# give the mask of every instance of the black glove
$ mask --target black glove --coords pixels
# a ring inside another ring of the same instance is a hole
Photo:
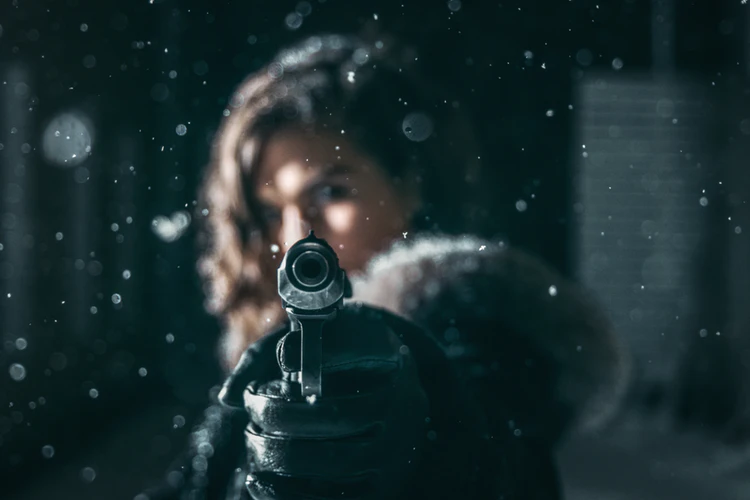
[[[423,384],[406,337],[414,337],[411,343],[419,344],[423,356],[442,357],[440,349],[411,324],[390,314],[364,306],[347,305],[323,329],[323,396],[315,400],[307,400],[300,395],[299,385],[284,379],[283,373],[299,371],[300,347],[300,332],[288,332],[288,327],[276,330],[252,345],[245,353],[221,393],[220,400],[228,406],[245,408],[251,418],[245,432],[248,454],[248,490],[254,499],[369,498],[398,498],[409,487],[424,456],[435,437]],[[439,382],[444,375],[437,373],[434,381]]]

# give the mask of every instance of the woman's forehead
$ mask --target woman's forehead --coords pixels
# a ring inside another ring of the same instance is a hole
[[[341,134],[335,134],[328,131],[316,132],[294,129],[283,129],[271,135],[267,140],[257,166],[256,175],[260,185],[294,182],[296,176],[315,175],[338,165],[346,166],[351,172],[369,168],[369,161],[361,151]],[[336,168],[337,173],[341,173],[341,168]]]

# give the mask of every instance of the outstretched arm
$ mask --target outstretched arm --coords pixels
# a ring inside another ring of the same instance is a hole
[[[444,348],[461,376],[469,382],[467,389],[482,407],[494,431],[534,437],[552,445],[568,430],[579,424],[590,425],[602,421],[616,408],[627,384],[629,370],[628,357],[605,316],[579,288],[539,261],[527,255],[475,237],[429,236],[400,242],[371,262],[365,275],[353,278],[354,299],[384,308],[413,321],[428,330]]]

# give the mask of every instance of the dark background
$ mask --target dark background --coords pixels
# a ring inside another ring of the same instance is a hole
[[[577,274],[573,177],[577,153],[575,86],[589,75],[648,75],[661,70],[678,70],[717,96],[720,117],[741,103],[720,98],[729,90],[745,99],[747,4],[723,0],[661,2],[645,0],[383,1],[184,1],[4,0],[0,10],[0,256],[0,472],[3,492],[40,491],[39,483],[56,487],[55,498],[131,498],[156,479],[178,453],[211,388],[222,380],[214,352],[220,326],[202,310],[203,295],[195,270],[196,192],[211,140],[233,87],[286,43],[320,31],[354,32],[369,22],[416,45],[432,77],[442,82],[475,117],[485,149],[484,164],[492,167],[505,209],[496,214],[502,237],[542,257],[567,274]],[[42,139],[49,121],[67,111],[85,117],[93,137],[91,155],[77,166],[58,166],[44,153]],[[177,241],[166,242],[153,231],[153,218],[188,211],[193,221]],[[715,287],[706,289],[705,303],[711,303],[729,271],[710,264],[724,255],[721,239],[707,265]],[[715,141],[720,144],[747,133],[720,129]],[[175,133],[180,123],[188,127],[185,136]],[[516,207],[520,199],[529,201],[525,210]],[[657,37],[667,32],[667,49]]]

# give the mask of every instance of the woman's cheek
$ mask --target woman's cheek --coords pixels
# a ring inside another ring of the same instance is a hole
[[[342,202],[328,205],[324,210],[324,217],[326,225],[330,232],[337,235],[343,235],[351,231],[355,228],[358,209],[352,202]]]

